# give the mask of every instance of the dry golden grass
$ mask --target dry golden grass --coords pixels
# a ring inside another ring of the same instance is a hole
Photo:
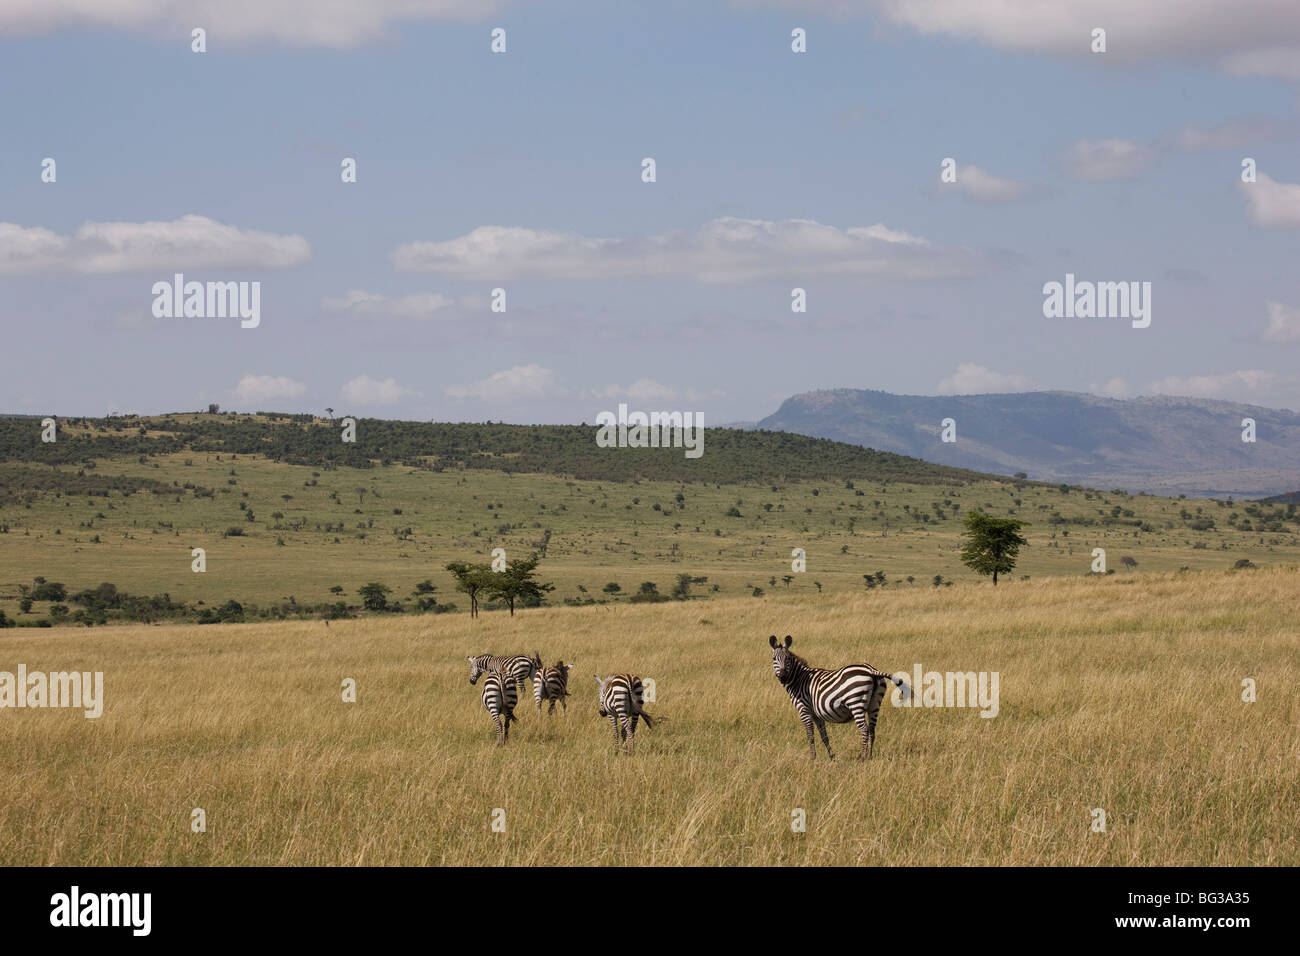
[[[1300,569],[1043,580],[838,597],[786,596],[638,606],[544,609],[472,622],[460,615],[308,623],[2,632],[0,670],[103,670],[107,703],[103,718],[88,721],[77,711],[0,710],[0,864],[1275,864],[1300,864],[1295,823],[1300,817],[1300,643],[1296,633]],[[819,666],[863,660],[891,670],[999,671],[1002,712],[985,720],[974,710],[883,708],[874,762],[857,762],[853,727],[829,728],[840,760],[809,762],[803,728],[771,672],[768,634],[794,634],[795,649]],[[467,654],[536,650],[574,663],[569,712],[539,719],[529,697],[507,748],[498,749],[477,689],[467,686]],[[609,724],[596,715],[594,673],[625,669],[656,679],[662,727],[639,731],[637,755],[615,757]],[[343,704],[339,684],[354,677],[360,702]],[[207,833],[190,832],[191,809],[207,812]],[[1106,810],[1107,833],[1091,833],[1092,808]],[[807,833],[790,831],[794,807],[807,813]],[[1246,676],[1258,682],[1258,702],[1240,699]],[[493,808],[506,810],[506,832],[491,832]]]

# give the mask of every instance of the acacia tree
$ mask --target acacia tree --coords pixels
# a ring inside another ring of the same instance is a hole
[[[489,592],[494,585],[495,574],[487,563],[451,562],[444,567],[456,578],[456,589],[468,595],[471,605],[471,617],[478,617],[478,601],[481,594]]]
[[[961,560],[970,568],[980,574],[991,575],[995,587],[1000,573],[1009,573],[1014,569],[1020,547],[1029,543],[1018,531],[1030,523],[1021,520],[995,518],[978,511],[971,511],[966,515],[964,535],[967,539],[961,550]]]
[[[491,572],[492,580],[489,586],[489,593],[492,598],[506,601],[513,617],[516,601],[527,607],[535,607],[541,605],[545,593],[555,589],[552,584],[535,581],[532,576],[539,561],[538,555],[534,553],[525,559],[518,559],[508,563],[506,570],[501,572]]]

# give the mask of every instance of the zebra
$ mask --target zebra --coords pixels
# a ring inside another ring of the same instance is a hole
[[[605,678],[594,675],[599,688],[598,693],[599,712],[602,717],[609,717],[613,726],[616,753],[620,752],[626,739],[628,754],[634,753],[634,734],[638,718],[644,718],[647,726],[653,729],[653,723],[650,715],[644,711],[643,686],[641,678],[627,674],[615,674]]]
[[[532,679],[535,672],[542,664],[540,652],[530,658],[526,655],[500,656],[485,654],[467,658],[470,666],[469,684],[475,685],[480,675],[499,670],[509,675],[522,691],[525,679]]]
[[[774,634],[770,639],[774,675],[788,693],[806,729],[812,760],[816,754],[813,726],[817,727],[830,759],[834,760],[825,724],[855,722],[863,739],[859,759],[872,757],[877,717],[889,682],[893,680],[907,697],[911,693],[901,678],[895,679],[868,664],[850,664],[835,670],[816,669],[791,651],[792,637],[787,634],[783,647]]]
[[[503,746],[508,740],[510,722],[518,722],[513,712],[518,700],[515,681],[507,674],[501,671],[490,671],[485,678],[482,694],[483,707],[490,715],[496,729],[498,746]]]
[[[550,667],[540,667],[533,673],[533,688],[538,714],[541,714],[543,700],[550,700],[548,715],[553,714],[557,699],[567,713],[567,683],[568,673],[574,665],[567,665],[558,660],[555,665]]]

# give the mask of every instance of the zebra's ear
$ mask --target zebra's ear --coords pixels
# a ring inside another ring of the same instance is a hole
[[[565,665],[565,671],[573,670],[572,669],[574,665],[570,664],[569,665]]]
[[[474,659],[471,657],[467,657],[466,659],[470,664],[474,664]]]
[[[776,635],[770,635],[770,645],[772,648],[776,648],[778,643]]]
[[[787,634],[784,644],[787,649],[792,645],[792,636],[788,635]]]

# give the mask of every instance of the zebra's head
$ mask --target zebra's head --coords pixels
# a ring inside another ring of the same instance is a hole
[[[470,666],[469,683],[473,686],[482,674],[487,673],[486,660],[487,655],[482,655],[477,658],[471,657],[467,658]]]
[[[770,644],[773,650],[773,670],[776,677],[781,683],[786,683],[793,674],[794,668],[794,662],[799,659],[789,650],[792,644],[792,637],[787,635],[783,645],[779,643],[776,635],[771,635]]]

